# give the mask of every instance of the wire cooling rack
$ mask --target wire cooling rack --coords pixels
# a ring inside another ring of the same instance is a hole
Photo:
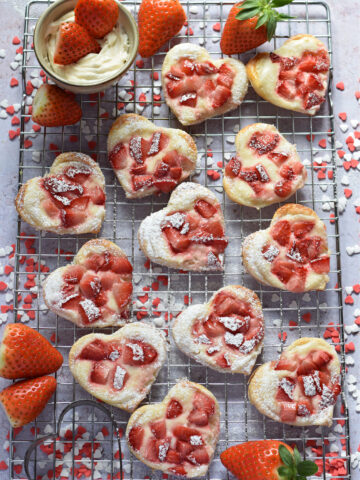
[[[81,151],[97,158],[106,178],[106,218],[100,235],[113,241],[125,250],[134,267],[134,299],[133,314],[168,331],[171,315],[176,316],[188,302],[203,303],[221,286],[239,283],[255,290],[262,301],[266,323],[265,345],[257,364],[276,358],[285,346],[301,336],[322,336],[329,326],[340,333],[332,338],[339,345],[342,370],[345,370],[335,152],[331,81],[326,102],[315,118],[280,109],[259,98],[251,89],[240,107],[224,115],[186,129],[196,140],[199,153],[199,167],[192,179],[213,190],[222,203],[229,243],[226,253],[224,274],[181,273],[148,263],[138,247],[136,235],[139,224],[144,217],[166,205],[168,196],[154,196],[132,202],[126,199],[107,160],[106,139],[112,122],[119,114],[133,111],[144,115],[160,126],[179,126],[160,95],[160,73],[165,51],[161,51],[148,60],[135,64],[116,86],[101,94],[79,97],[84,116],[79,124],[62,128],[43,129],[34,136],[29,111],[32,86],[39,81],[39,69],[32,48],[33,29],[39,16],[50,3],[45,0],[33,0],[26,6],[22,71],[24,93],[21,118],[19,186],[30,178],[47,172],[57,153],[64,151]],[[212,171],[221,171],[220,167],[234,152],[234,137],[239,128],[257,121],[274,124],[288,140],[296,144],[308,171],[307,185],[290,200],[315,209],[327,226],[331,258],[330,281],[326,290],[299,295],[261,286],[243,270],[240,255],[242,241],[249,233],[267,227],[277,206],[268,207],[258,211],[232,203],[223,192],[221,179],[211,179]],[[265,418],[248,402],[247,378],[241,375],[224,375],[197,364],[178,351],[169,335],[170,346],[167,361],[151,390],[147,402],[160,401],[178,378],[187,377],[206,386],[216,395],[221,407],[221,433],[216,453],[207,478],[216,479],[228,477],[219,459],[219,453],[229,446],[243,441],[266,438],[280,439],[297,444],[301,452],[316,444],[324,447],[312,454],[320,460],[340,460],[345,468],[332,472],[332,478],[350,479],[348,413],[344,393],[336,405],[333,425],[342,425],[342,434],[327,428],[300,428],[284,425]],[[81,329],[47,311],[41,296],[41,284],[47,272],[66,264],[90,236],[60,236],[36,232],[19,219],[16,252],[14,319],[20,321],[31,314],[21,298],[30,293],[24,285],[29,278],[35,282],[31,325],[53,341],[64,357],[64,366],[57,374],[58,387],[56,394],[35,423],[35,429],[30,426],[10,434],[11,479],[21,478],[24,452],[31,441],[54,431],[57,418],[69,402],[89,398],[88,394],[74,382],[68,367],[67,354],[74,341],[92,330]],[[110,431],[103,430],[106,420],[91,412],[73,413],[60,433],[60,437],[66,435],[66,429],[74,431],[69,451],[59,439],[55,446],[38,450],[30,463],[35,478],[79,478],[104,479],[120,478],[111,454],[119,457]],[[218,23],[222,28],[232,3],[207,0],[182,2],[187,12],[188,24],[168,46],[187,41],[204,45],[215,58],[220,56]],[[296,18],[280,25],[269,49],[278,47],[289,37],[299,33],[313,33],[324,42],[332,56],[330,13],[325,1],[297,1],[283,10]],[[164,478],[161,473],[151,471],[131,455],[122,442],[124,479]],[[117,409],[111,409],[121,429],[125,429],[129,415]],[[139,2],[124,0],[124,4],[135,14]],[[86,442],[91,445],[87,460],[81,458]],[[327,138],[326,149],[319,148],[318,141]],[[329,443],[338,445],[327,458]],[[34,258],[35,268],[30,277],[28,267]],[[255,53],[240,56],[244,64]],[[85,427],[79,435],[79,425]],[[323,469],[322,479],[328,478]]]

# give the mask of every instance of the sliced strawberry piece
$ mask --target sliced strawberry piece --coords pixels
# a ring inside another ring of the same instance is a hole
[[[141,447],[143,442],[144,436],[144,429],[140,426],[133,426],[129,432],[128,437],[129,442],[131,446],[134,450],[140,450]]]
[[[250,309],[246,303],[236,299],[225,293],[219,293],[215,298],[215,309],[216,313],[220,316],[227,316],[232,314],[245,315],[250,315]]]
[[[178,81],[184,78],[185,76],[186,75],[179,70],[179,69],[174,66],[172,66],[170,72],[168,72],[165,77],[171,80]]]
[[[217,78],[217,83],[226,87],[230,89],[231,89],[233,83],[234,73],[230,67],[224,63],[220,66],[219,70],[219,74]]]
[[[216,85],[214,81],[210,79],[207,79],[201,86],[198,92],[199,94],[199,96],[204,97],[210,96],[212,92],[216,89]]]
[[[178,67],[182,73],[183,71],[183,73],[188,76],[192,76],[195,72],[195,65],[193,61],[188,59],[184,59],[179,62]]]
[[[329,363],[332,358],[332,356],[326,352],[324,351],[319,350],[314,352],[311,354],[312,362],[317,366],[315,367],[320,368]]]
[[[225,356],[225,354],[221,354],[217,356],[215,361],[218,366],[224,369],[229,368],[230,368],[230,365]]]
[[[313,372],[316,370],[316,366],[310,355],[309,355],[303,359],[300,364],[300,365],[297,370],[297,374],[300,375],[307,375]]]
[[[284,179],[291,180],[295,178],[295,173],[291,165],[287,164],[286,164],[282,166],[279,171],[280,176],[284,178]]]
[[[216,207],[204,200],[198,200],[195,205],[194,207],[197,212],[203,217],[207,219],[208,219],[215,215],[216,211],[217,211]]]
[[[168,453],[167,451],[166,462],[173,464],[180,464],[181,462],[181,456],[176,450],[170,449],[169,449]]]
[[[153,422],[149,425],[151,431],[156,438],[159,439],[165,438],[166,434],[166,424],[164,420],[159,420],[155,422]]]
[[[75,210],[84,211],[86,210],[89,204],[90,198],[89,196],[84,196],[76,198],[71,202],[71,209]]]
[[[112,288],[114,284],[119,282],[119,278],[117,274],[112,271],[106,271],[108,272],[103,272],[101,275],[101,283],[102,289],[103,291],[112,290]]]
[[[80,290],[83,295],[87,298],[93,299],[97,297],[100,293],[102,288],[101,281],[100,277],[88,271],[82,276],[80,283]]]
[[[176,449],[179,453],[181,458],[184,459],[188,454],[194,450],[194,446],[187,442],[179,440],[177,440],[176,445]]]
[[[162,178],[167,176],[169,172],[170,168],[168,164],[162,161],[157,167],[154,173],[154,177],[157,178]]]
[[[218,321],[216,320],[216,316],[212,316],[203,324],[206,336],[211,337],[216,337],[225,334],[226,330],[224,326]]]
[[[59,216],[60,212],[59,208],[57,207],[55,203],[51,198],[46,198],[48,199],[44,199],[41,203],[42,208],[44,209],[47,215],[51,218],[53,218]]]
[[[155,132],[152,136],[149,142],[149,147],[146,154],[148,156],[156,155],[166,147],[169,141],[168,136],[161,132]]]
[[[190,246],[191,242],[187,236],[180,233],[179,231],[172,227],[168,227],[163,230],[169,243],[171,247],[176,253],[183,252]]]
[[[131,274],[133,270],[133,268],[131,264],[128,260],[127,258],[123,257],[112,256],[110,260],[110,269],[114,272],[120,274]]]
[[[289,244],[291,232],[291,226],[289,222],[285,220],[280,220],[273,225],[270,232],[272,237],[276,241],[282,246],[286,246]]]
[[[79,265],[71,265],[66,268],[66,269],[65,273],[63,277],[64,282],[71,284],[78,284],[83,275],[84,275],[85,271],[84,267],[83,267]]]
[[[168,405],[166,412],[166,418],[171,419],[175,418],[182,414],[183,410],[183,408],[180,402],[175,399],[171,399]]]
[[[292,378],[288,377],[284,377],[281,381],[286,381],[285,386],[286,387],[282,387],[282,382],[278,388],[277,392],[276,397],[275,397],[278,402],[291,402],[292,400],[293,399],[289,396],[295,387],[295,382]]]
[[[105,260],[104,255],[96,254],[94,254],[87,258],[85,263],[85,267],[90,270],[94,270],[96,272],[101,269],[102,269],[105,263]]]
[[[278,182],[277,182],[274,187],[274,191],[279,197],[284,198],[289,196],[291,192],[292,188],[292,184],[291,181],[287,180],[282,180]]]
[[[69,208],[65,211],[62,211],[62,222],[64,226],[64,227],[69,228],[76,226],[86,221],[87,216],[85,212],[77,209],[77,208],[71,209],[73,208]]]
[[[196,92],[189,92],[187,93],[186,93],[181,96],[179,101],[181,105],[187,106],[190,107],[195,108],[197,103],[197,96]]]
[[[305,398],[303,398],[297,402],[297,408],[296,412],[297,416],[301,416],[299,417],[311,415],[313,412],[312,403],[309,399]]]
[[[280,358],[274,368],[276,370],[283,370],[294,371],[297,369],[298,365],[296,361],[297,360],[292,360],[287,358],[284,356]]]
[[[174,179],[170,178],[164,178],[160,179],[156,179],[153,181],[153,185],[160,191],[163,193],[168,193],[172,190],[177,186],[177,182]]]
[[[79,301],[80,303],[81,299],[80,295],[75,296],[77,297],[73,297],[66,301],[66,299],[62,304],[62,308],[69,310],[73,310],[76,311],[80,310]]]
[[[182,172],[182,168],[180,167],[171,167],[170,170],[170,176],[175,180],[179,180],[181,178]]]
[[[301,238],[306,234],[310,232],[314,227],[314,222],[302,221],[304,222],[297,222],[293,224],[292,225],[292,230],[296,238]]]
[[[310,109],[314,106],[317,106],[321,104],[325,101],[325,98],[321,96],[320,96],[313,92],[309,92],[306,96],[304,100],[304,108],[306,109]]]
[[[177,465],[176,467],[170,468],[169,467],[169,471],[170,471],[175,474],[175,475],[180,476],[186,477],[187,473],[187,472],[184,466],[182,465]]]
[[[172,150],[169,152],[167,152],[163,158],[163,162],[171,167],[175,167],[180,166],[181,161],[182,157],[180,156],[176,150]]]
[[[241,164],[240,160],[236,157],[232,157],[228,164],[226,165],[225,170],[225,174],[227,175],[231,178],[235,178],[236,177],[240,174],[241,170]]]
[[[208,415],[204,410],[193,409],[190,413],[188,419],[189,422],[197,426],[202,427],[208,425],[209,422]]]
[[[105,193],[102,188],[101,188],[97,185],[87,190],[87,193],[91,199],[94,205],[104,205],[105,203],[106,198]],[[73,208],[73,203],[71,205]]]
[[[278,277],[281,282],[285,284],[287,284],[291,278],[295,273],[295,269],[293,264],[291,262],[284,260],[275,260],[272,265],[273,265],[272,268],[271,272]]]
[[[53,59],[56,64],[68,65],[76,62],[81,58],[90,53],[99,53],[101,49],[100,45],[94,38],[90,36],[87,30],[77,23],[71,22],[64,22],[60,24],[56,41],[54,57]]]
[[[129,302],[130,301],[133,289],[132,284],[131,282],[122,282],[120,283],[116,283],[113,287],[113,294],[115,298],[115,300],[117,304],[120,309],[124,308]]]
[[[99,339],[95,339],[81,350],[79,357],[84,360],[90,360],[98,362],[107,358],[110,352],[107,343],[106,343]]]
[[[287,286],[286,284],[288,290],[294,292],[302,292],[304,289],[306,278],[307,272],[306,268],[305,268],[301,266],[295,266],[295,273],[290,279],[287,283]]]
[[[200,465],[209,463],[210,459],[210,458],[205,447],[194,450],[193,452],[192,452],[186,457],[188,461],[194,465]]]
[[[274,150],[278,144],[280,140],[280,136],[271,132],[265,131],[256,131],[252,136],[249,142],[248,147],[256,151],[258,155],[268,154]]]
[[[145,155],[145,153],[147,150],[146,143],[145,139],[139,136],[135,136],[130,139],[129,146],[129,150],[130,156],[134,159],[137,164],[143,164]]]
[[[123,143],[118,143],[112,150],[109,154],[109,160],[115,170],[119,170],[125,168],[127,163],[127,159],[128,155],[126,147]]]
[[[218,108],[225,104],[231,96],[232,94],[230,89],[224,86],[220,85],[218,85],[212,96],[212,108]]]
[[[293,422],[296,420],[297,404],[296,402],[282,402],[280,405],[280,415],[281,421],[286,422]]]
[[[94,364],[94,365],[90,375],[90,381],[95,383],[98,384],[105,385],[108,381],[111,369],[109,366],[104,364],[104,362],[98,362]]]
[[[204,410],[209,416],[214,414],[215,412],[215,404],[214,400],[207,395],[206,395],[201,392],[197,391],[195,394],[193,402],[195,408],[197,409]]]
[[[167,92],[170,98],[176,98],[184,94],[188,91],[188,85],[186,81],[184,80],[180,80],[182,81],[169,81],[166,86]]]
[[[279,166],[289,158],[289,155],[285,154],[287,153],[279,152],[269,152],[267,156],[277,165]]]
[[[74,166],[70,166],[64,171],[64,175],[70,180],[74,180],[77,183],[83,184],[89,177],[91,174],[91,170],[90,168],[85,166],[81,167]]]
[[[150,175],[138,175],[133,177],[133,187],[135,191],[137,191],[143,188],[151,187],[153,184],[153,177]]]
[[[318,258],[322,244],[322,239],[316,235],[312,237],[304,238],[296,242],[296,247],[300,253],[303,258],[306,259],[314,260]]]
[[[218,72],[218,68],[215,65],[208,61],[204,61],[206,62],[199,63],[195,63],[195,70],[197,74],[201,76],[204,75],[209,75],[214,74]]]
[[[313,260],[312,260],[310,264],[313,271],[319,274],[325,274],[329,273],[330,269],[330,257],[328,256],[323,256],[323,257]]]
[[[146,173],[147,169],[146,165],[139,165],[131,167],[130,171],[131,175],[142,175]]]
[[[123,362],[128,365],[135,366],[146,365],[150,364],[156,360],[157,356],[157,351],[150,345],[144,342],[138,340],[130,339],[125,345],[123,352]]]
[[[173,432],[174,436],[181,440],[185,442],[189,442],[191,437],[194,436],[201,436],[201,432],[197,429],[181,425],[176,425],[173,430]]]

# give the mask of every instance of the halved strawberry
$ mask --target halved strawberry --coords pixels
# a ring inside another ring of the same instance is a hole
[[[119,13],[119,8],[115,0],[78,0],[75,9],[75,22],[83,26],[94,38],[102,38],[113,29],[118,19]]]
[[[144,436],[144,429],[140,426],[133,426],[129,432],[128,437],[129,442],[131,446],[134,450],[140,450],[141,447],[143,442]]]
[[[118,143],[112,150],[109,154],[109,160],[115,170],[117,170],[125,168],[127,161],[127,159],[128,155],[126,146],[122,143]]]
[[[90,381],[95,383],[98,384],[105,385],[107,382],[109,378],[111,370],[111,367],[110,367],[103,362],[99,362],[95,363],[92,370],[90,374]]]
[[[313,271],[319,274],[324,274],[329,273],[330,269],[330,257],[328,256],[324,256],[319,258],[318,259],[312,260],[310,264]]]
[[[206,201],[204,200],[198,200],[195,205],[194,207],[197,212],[203,217],[207,219],[211,218],[216,212],[217,208],[212,205]]]
[[[77,123],[82,118],[82,111],[80,106],[74,99],[73,94],[67,93],[55,85],[43,84],[37,91],[33,101],[32,112],[32,120],[40,125],[50,127],[69,125]]]
[[[77,23],[71,22],[64,22],[60,24],[55,47],[55,51],[53,59],[56,64],[68,65],[76,62],[83,57],[90,53],[100,53],[101,48],[98,42],[89,34],[87,30]]]
[[[278,242],[279,244],[283,246],[287,246],[289,244],[291,232],[291,226],[289,222],[285,220],[281,220],[281,221],[276,222],[273,226],[270,231],[270,233],[274,240]]]
[[[179,231],[172,227],[168,227],[163,230],[164,233],[172,249],[177,253],[185,251],[190,245],[191,243],[190,239],[185,235],[181,234]]]
[[[113,286],[113,293],[117,304],[120,309],[124,308],[129,302],[131,298],[133,287],[131,282],[121,282],[114,285]]]
[[[171,399],[168,405],[166,412],[166,418],[171,419],[175,418],[182,414],[183,410],[183,408],[180,402],[175,399]]]
[[[156,438],[159,439],[165,438],[166,434],[166,425],[165,420],[160,420],[153,422],[149,425],[151,431]]]
[[[212,96],[212,108],[218,108],[225,104],[231,96],[232,94],[230,89],[222,85],[218,85],[215,91]]]

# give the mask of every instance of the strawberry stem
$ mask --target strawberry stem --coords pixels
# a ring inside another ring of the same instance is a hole
[[[302,460],[301,456],[296,446],[293,454],[283,445],[279,445],[279,455],[284,465],[280,466],[277,470],[279,477],[283,480],[306,480],[307,476],[315,474],[318,470],[318,466],[313,461],[307,460]]]

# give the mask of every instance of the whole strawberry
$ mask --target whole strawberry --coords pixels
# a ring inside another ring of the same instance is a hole
[[[38,378],[30,379],[17,382],[7,387],[0,392],[0,401],[8,417],[10,424],[14,427],[19,427],[29,423],[35,419],[42,411],[55,391],[57,383],[55,378],[51,376],[44,376]]]
[[[60,88],[54,85],[44,84],[38,90],[33,101],[32,116],[32,120],[40,125],[50,127],[76,124],[82,117],[82,111],[78,103],[74,100],[74,96],[64,91]]]
[[[307,476],[315,474],[318,470],[317,465],[311,461],[303,461],[299,452],[295,446],[294,450],[284,443],[276,440],[264,440],[260,441],[252,441],[233,446],[221,453],[220,457],[223,464],[237,479],[242,480],[306,480]]]
[[[117,21],[119,14],[119,8],[115,0],[78,0],[75,9],[75,19],[76,23],[84,27],[90,34],[92,36],[96,38],[102,38],[113,29]]]
[[[275,33],[277,22],[286,20],[292,17],[278,12],[274,9],[291,3],[294,0],[245,0],[242,2],[236,3],[231,9],[224,28],[221,39],[220,46],[223,53],[229,55],[242,53],[257,47],[273,37]]]
[[[146,58],[155,54],[163,44],[172,38],[180,31],[186,20],[186,13],[178,0],[143,0],[140,6],[138,14],[139,42],[139,46],[138,51],[141,56]]]
[[[66,65],[77,62],[80,59],[90,53],[100,53],[101,48],[98,42],[90,35],[86,29],[77,23],[69,22],[62,22],[59,27],[59,31],[55,47],[54,62],[62,65]]]
[[[0,376],[9,379],[30,378],[52,373],[59,369],[63,362],[63,356],[52,346],[48,340],[35,330],[21,323],[13,323],[6,326],[0,348]]]

